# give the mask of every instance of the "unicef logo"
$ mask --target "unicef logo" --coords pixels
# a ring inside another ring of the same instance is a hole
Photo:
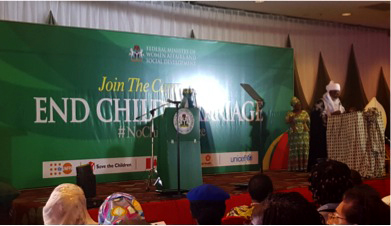
[[[181,110],[180,108],[178,112],[179,116],[178,121],[177,123],[177,113],[174,115],[173,120],[174,126],[176,130],[178,130],[179,133],[184,135],[190,133],[194,127],[194,117],[190,110],[183,108]],[[179,130],[178,127],[178,122],[179,124]]]

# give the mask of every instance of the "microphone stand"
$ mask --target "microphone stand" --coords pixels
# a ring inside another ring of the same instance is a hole
[[[136,118],[137,120],[150,113],[152,117],[151,122],[151,159],[150,163],[151,165],[151,169],[149,170],[146,188],[146,192],[150,190],[150,186],[152,186],[152,182],[153,174],[157,174],[157,170],[155,169],[154,162],[154,139],[155,135],[154,124],[154,117],[155,111],[169,104],[167,103],[155,108],[144,114]],[[153,184],[154,185],[157,183]]]
[[[179,127],[179,102],[177,102],[175,103],[176,107],[176,111],[177,117],[176,116],[177,126],[176,130],[177,140],[177,184],[178,182],[177,190],[178,188],[177,193],[180,197],[181,193],[180,184],[180,144]]]

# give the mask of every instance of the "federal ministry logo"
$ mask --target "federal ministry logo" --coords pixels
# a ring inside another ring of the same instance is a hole
[[[177,131],[181,134],[185,134],[183,135],[190,133],[194,127],[194,117],[191,111],[185,108],[183,108],[178,110],[179,115],[178,122],[177,121],[177,113],[174,115],[173,120],[174,126]],[[178,127],[178,123],[179,125],[179,130]]]
[[[140,47],[139,45],[136,45],[132,48],[130,48],[129,56],[131,57],[131,61],[134,62],[142,62],[143,58],[143,51]]]

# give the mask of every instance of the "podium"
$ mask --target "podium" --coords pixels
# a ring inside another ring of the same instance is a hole
[[[179,108],[179,124],[180,162],[180,188],[182,189],[189,190],[202,184],[201,156],[200,135],[199,110],[198,108]],[[176,108],[166,108],[163,115],[157,117],[155,122],[157,133],[157,171],[162,183],[162,187],[157,187],[157,189],[162,191],[175,190],[178,188],[178,149],[177,132],[174,126],[176,123]]]

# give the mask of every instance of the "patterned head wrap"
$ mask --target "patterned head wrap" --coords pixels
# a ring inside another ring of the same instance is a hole
[[[297,103],[301,103],[301,102],[298,98],[294,96],[294,98],[293,96],[290,103],[293,108]]]
[[[135,198],[135,197],[126,193],[117,192],[107,197],[100,207],[99,210],[99,214],[98,218],[99,224],[109,225],[120,224],[146,224],[143,211],[139,202]]]
[[[351,178],[351,172],[348,166],[344,163],[338,161],[332,160],[327,160],[315,166],[312,171],[309,180],[310,184],[309,189],[312,192],[314,201],[321,205],[329,203],[339,203],[342,201],[343,195],[347,190],[353,186]]]
[[[78,186],[74,184],[65,183],[56,187],[51,194],[49,199],[43,209],[43,219],[45,225],[67,225],[90,224],[98,224],[92,220],[87,210],[86,199],[83,190]]]

